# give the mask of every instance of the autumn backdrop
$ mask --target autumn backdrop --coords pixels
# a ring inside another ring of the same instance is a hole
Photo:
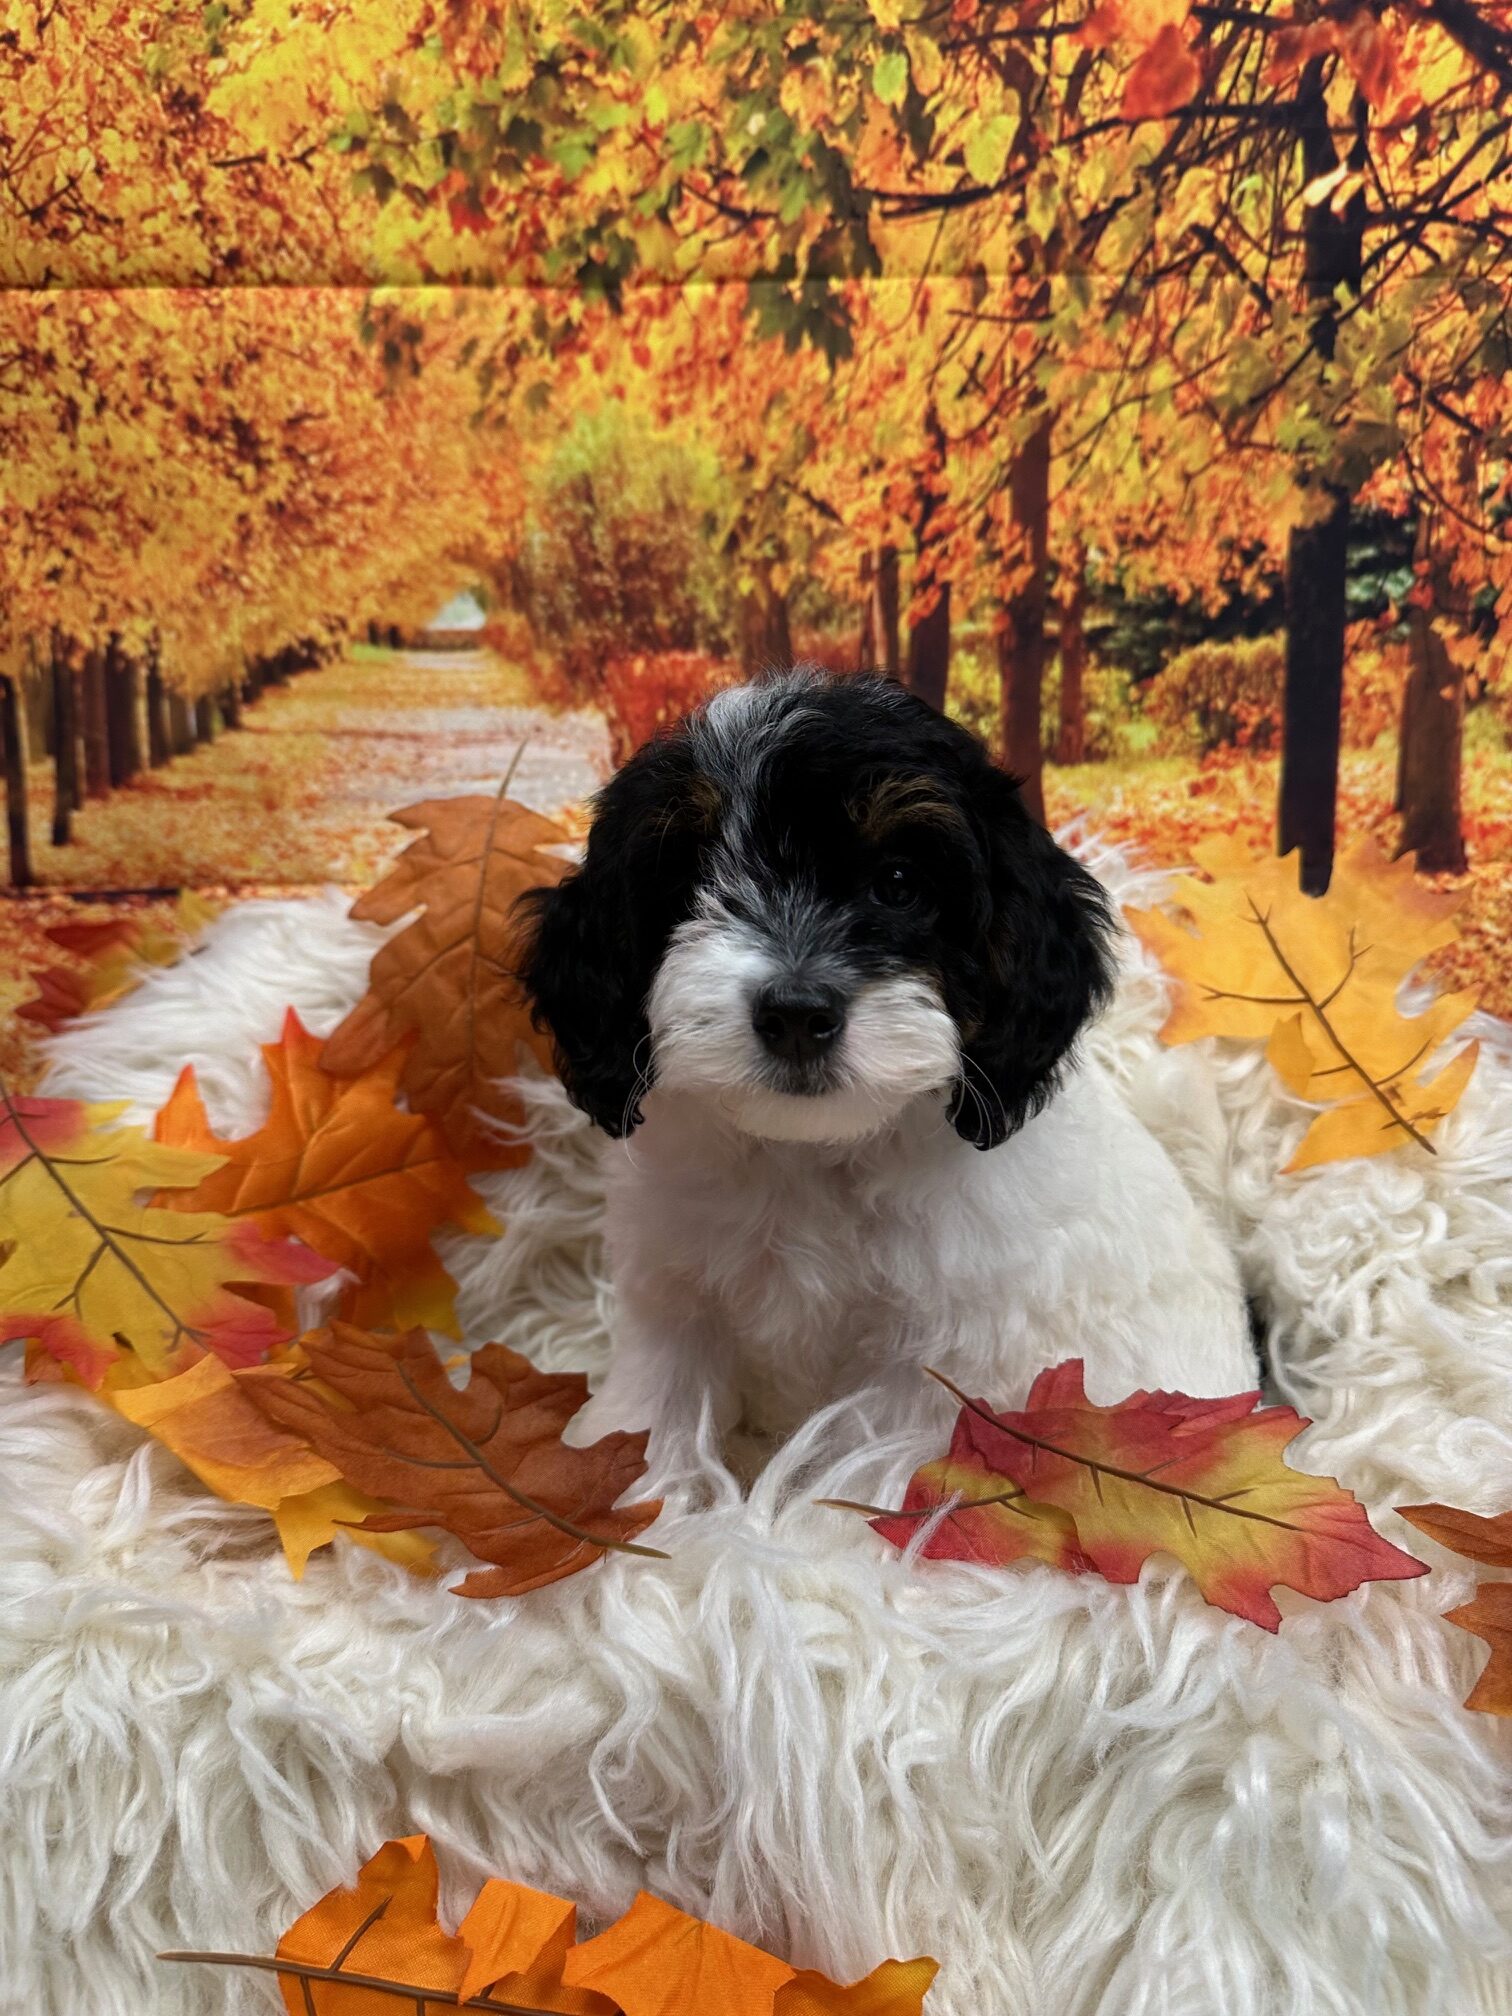
[[[382,811],[508,761],[500,714],[563,752],[557,800],[713,684],[794,655],[887,665],[990,738],[1055,823],[1078,814],[1170,863],[1214,830],[1300,851],[1308,888],[1327,886],[1336,836],[1370,832],[1435,875],[1474,878],[1465,940],[1443,959],[1506,1011],[1512,912],[1512,393],[1512,8],[1502,0],[1229,6],[1158,0],[665,3],[450,0],[16,1],[0,29],[0,718],[8,823],[7,967],[47,962],[46,931],[168,909],[179,890],[365,880],[387,850]]]

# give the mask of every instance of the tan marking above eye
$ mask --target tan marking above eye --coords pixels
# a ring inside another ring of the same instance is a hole
[[[963,825],[961,813],[940,784],[927,776],[896,776],[883,779],[864,800],[854,801],[847,808],[862,837],[872,843],[880,842],[903,826],[927,826],[958,829]]]

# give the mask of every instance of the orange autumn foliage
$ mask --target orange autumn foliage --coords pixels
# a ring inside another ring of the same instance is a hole
[[[276,1957],[172,1952],[163,1959],[250,1967],[278,1973],[288,2016],[389,2016],[407,2003],[412,2011],[433,2003],[532,2016],[921,2016],[937,1967],[931,1958],[886,1962],[849,1987],[790,1964],[642,1892],[625,1915],[597,1937],[578,1943],[575,1906],[554,1896],[497,1878],[489,1878],[453,1934],[438,1921],[439,1874],[432,1846],[424,1835],[389,1841],[364,1865],[353,1888],[333,1890],[299,1918],[278,1943]]]
[[[272,1098],[264,1126],[241,1139],[223,1139],[209,1125],[192,1066],[186,1066],[155,1123],[155,1138],[170,1145],[219,1153],[223,1163],[192,1190],[166,1193],[158,1201],[169,1210],[211,1210],[255,1224],[267,1234],[292,1235],[356,1277],[344,1309],[352,1322],[402,1329],[418,1324],[456,1337],[455,1286],[430,1243],[434,1232],[446,1223],[473,1234],[498,1233],[499,1226],[473,1190],[435,1122],[400,1109],[396,1097],[410,1047],[403,1043],[357,1077],[337,1080],[321,1068],[323,1046],[289,1010],[279,1043],[262,1046]]]
[[[571,844],[567,829],[507,797],[439,798],[394,813],[395,822],[421,832],[381,881],[352,907],[354,918],[391,925],[418,908],[421,913],[377,952],[372,962],[368,993],[328,1040],[323,1068],[342,1076],[370,1070],[399,1040],[414,1036],[399,1082],[412,1107],[433,1117],[455,1151],[506,1166],[524,1159],[524,1151],[501,1141],[497,1129],[520,1119],[498,1085],[517,1071],[522,1043],[549,1067],[549,1055],[511,979],[517,932],[514,907],[525,891],[561,878],[570,859],[542,850]]]

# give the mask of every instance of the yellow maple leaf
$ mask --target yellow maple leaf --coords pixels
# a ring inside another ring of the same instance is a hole
[[[219,1167],[223,1158],[150,1142],[140,1130],[120,1124],[123,1104],[96,1105],[13,1094],[0,1082],[0,1341],[27,1339],[93,1387],[127,1347],[153,1377],[180,1370],[196,1352],[211,1351],[232,1365],[255,1362],[289,1335],[271,1312],[237,1293],[233,1284],[313,1282],[331,1274],[333,1264],[293,1239],[269,1239],[212,1211],[179,1214],[142,1201],[154,1193],[197,1184]]]
[[[1181,878],[1172,897],[1196,929],[1162,912],[1128,911],[1130,925],[1176,981],[1176,996],[1160,1037],[1172,1046],[1211,1035],[1266,1041],[1268,1059],[1294,1095],[1328,1108],[1313,1121],[1287,1168],[1291,1173],[1327,1161],[1377,1154],[1408,1141],[1435,1153],[1428,1135],[1459,1100],[1474,1069],[1479,1047],[1471,1042],[1430,1076],[1434,1056],[1476,1005],[1472,992],[1437,995],[1419,1015],[1404,1015],[1397,1004],[1401,986],[1419,959],[1458,936],[1450,916],[1460,900],[1423,887],[1407,862],[1389,863],[1369,839],[1340,856],[1328,894],[1318,899],[1300,893],[1294,859],[1254,859],[1232,838],[1200,845],[1194,857],[1210,879]]]

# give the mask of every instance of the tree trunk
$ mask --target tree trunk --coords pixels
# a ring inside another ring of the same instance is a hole
[[[769,669],[787,669],[794,662],[787,596],[772,585],[771,563],[765,561],[754,564],[755,586],[743,600],[741,616],[742,658],[745,669],[753,675]]]
[[[137,665],[113,639],[107,653],[106,680],[107,727],[111,785],[118,788],[131,780],[141,769],[141,741],[138,720],[139,686]]]
[[[1325,480],[1315,484],[1322,512],[1290,534],[1286,570],[1287,635],[1277,847],[1281,855],[1300,849],[1300,887],[1318,896],[1328,889],[1333,866],[1346,616],[1346,572],[1351,499],[1348,489]],[[1365,211],[1363,192],[1356,190],[1338,216],[1327,200],[1306,207],[1303,231],[1307,288],[1313,312],[1310,337],[1313,350],[1325,361],[1333,358],[1337,335],[1337,289],[1359,291]],[[1297,105],[1305,178],[1310,182],[1339,166],[1324,90],[1326,60],[1314,58],[1304,69]],[[1349,167],[1361,172],[1365,165],[1363,126],[1349,156]]]
[[[162,676],[159,650],[155,646],[148,655],[146,682],[146,700],[148,735],[148,754],[151,767],[161,767],[169,761],[171,752],[166,689]]]
[[[213,742],[215,733],[214,704],[210,694],[200,694],[194,704],[194,736],[197,743],[207,746]]]
[[[901,669],[899,557],[896,546],[884,543],[877,551],[873,572],[872,589],[873,614],[872,623],[878,668],[896,674]]]
[[[85,652],[81,678],[83,693],[83,726],[86,796],[97,799],[107,796],[111,785],[107,704],[104,654],[96,647]]]
[[[26,760],[26,749],[22,720],[23,711],[14,676],[0,674],[0,757],[3,761],[6,793],[10,885],[17,889],[33,886],[35,880],[29,849]]]
[[[241,726],[240,714],[241,698],[238,682],[233,678],[226,683],[219,696],[223,725],[228,731],[237,729]]]
[[[1056,761],[1064,765],[1081,764],[1086,758],[1085,681],[1085,553],[1078,542],[1070,559],[1060,599],[1059,620],[1059,646],[1060,680]]]
[[[1035,819],[1044,824],[1041,725],[1041,706],[1046,647],[1049,493],[1053,418],[1048,408],[1015,456],[1009,483],[1010,523],[1014,537],[1014,587],[1004,602],[1004,620],[998,641],[1001,694],[1001,755],[1006,768],[1019,780],[1024,803]]]
[[[937,411],[931,406],[924,425],[930,438],[941,488],[921,484],[916,532],[915,594],[921,578],[935,591],[935,598],[927,614],[910,620],[908,655],[905,682],[909,690],[942,713],[945,707],[950,661],[950,582],[934,579],[934,550],[938,543],[933,527],[946,480],[947,442]]]
[[[875,566],[874,554],[868,551],[861,555],[859,574],[860,600],[860,631],[857,655],[857,667],[863,670],[875,668],[878,663],[876,627],[876,602],[873,581]]]
[[[53,750],[55,774],[55,798],[52,831],[52,845],[61,846],[70,843],[72,815],[80,798],[78,754],[79,750],[73,672],[65,643],[55,635],[52,647]]]
[[[951,583],[939,583],[937,598],[929,613],[910,625],[909,650],[906,682],[908,689],[937,710],[943,713],[947,694],[951,643],[950,625],[951,609]]]
[[[263,661],[259,658],[245,658],[244,663],[244,672],[241,684],[241,700],[244,705],[254,704],[262,691],[263,683]]]
[[[188,706],[183,695],[176,690],[170,689],[167,695],[168,743],[171,756],[184,755],[192,745],[193,737]]]
[[[1451,659],[1426,610],[1414,607],[1410,616],[1411,670],[1404,688],[1399,749],[1397,805],[1404,819],[1397,855],[1414,853],[1419,872],[1465,873],[1468,865],[1461,824],[1461,776],[1465,701],[1463,675]]]

